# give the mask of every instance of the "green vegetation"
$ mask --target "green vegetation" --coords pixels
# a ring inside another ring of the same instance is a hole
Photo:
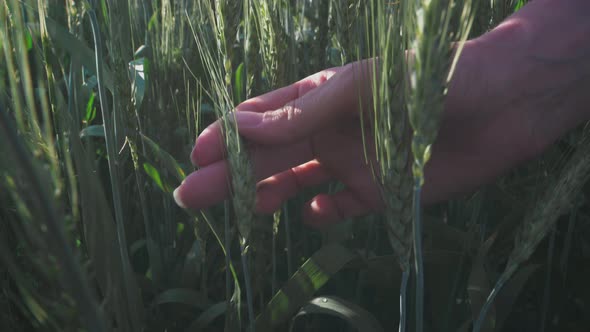
[[[0,330],[5,331],[255,331],[381,331],[397,329],[404,331],[454,331],[571,330],[589,327],[590,221],[585,195],[590,155],[588,129],[582,129],[565,138],[540,157],[473,194],[423,210],[419,208],[424,168],[436,135],[454,54],[450,44],[487,31],[524,5],[524,0],[432,0],[428,1],[346,0],[150,0],[6,0],[0,4],[0,303]],[[374,165],[386,204],[384,213],[357,218],[318,232],[302,225],[301,204],[321,191],[336,192],[341,186],[337,181],[299,194],[272,216],[254,215],[255,181],[246,147],[228,112],[243,100],[283,86],[322,69],[376,56],[372,108],[361,117],[375,129],[362,135],[374,141],[379,164]],[[231,173],[232,199],[203,211],[184,211],[175,205],[171,192],[193,169],[188,158],[198,132],[220,117]],[[411,49],[414,61],[407,63],[405,51]]]

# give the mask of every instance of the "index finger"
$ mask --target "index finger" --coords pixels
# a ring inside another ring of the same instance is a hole
[[[344,67],[334,67],[316,73],[298,81],[288,86],[283,87],[249,99],[236,106],[236,111],[240,111],[263,112],[280,108],[289,102],[299,98],[331,78],[335,74],[343,70]]]
[[[235,111],[245,111],[261,113],[270,110],[281,108],[286,104],[303,96],[328,80],[337,73],[343,70],[344,67],[337,67],[324,70],[307,77],[290,85],[247,100],[236,107]],[[201,167],[206,166],[222,159],[225,151],[224,142],[221,133],[220,120],[217,120],[201,132],[196,141],[195,146],[191,154],[191,160],[193,164]]]

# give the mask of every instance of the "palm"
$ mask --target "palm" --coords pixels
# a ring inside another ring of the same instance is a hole
[[[314,223],[335,221],[337,219],[359,215],[368,211],[378,210],[381,206],[380,194],[372,175],[368,161],[374,164],[373,144],[367,145],[366,149],[369,160],[365,159],[362,137],[363,133],[357,120],[346,121],[312,137],[313,145],[316,154],[316,158],[322,167],[326,169],[333,178],[342,182],[345,186],[344,190],[330,196],[322,195],[315,198],[307,209],[315,209],[315,211],[309,211],[308,216]]]

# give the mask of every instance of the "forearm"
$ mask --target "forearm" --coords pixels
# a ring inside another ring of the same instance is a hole
[[[480,37],[468,42],[461,56],[449,88],[441,129],[433,150],[433,158],[427,169],[425,202],[433,202],[446,199],[457,193],[470,191],[490,181],[525,160],[534,157],[572,128],[590,119],[590,12],[590,0],[535,0],[510,17],[498,27]]]
[[[584,121],[590,119],[590,18],[590,2],[583,0],[537,0],[530,3],[493,30],[477,39],[481,47],[479,51],[484,63],[488,89],[486,97],[495,111],[521,113],[520,117],[525,121],[521,130],[526,128],[525,136],[517,139],[524,141],[531,150],[523,152],[533,155],[537,154],[569,130]]]

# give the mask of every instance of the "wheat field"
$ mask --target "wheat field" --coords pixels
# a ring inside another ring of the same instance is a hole
[[[422,209],[421,200],[424,169],[437,134],[454,56],[450,46],[487,32],[527,3],[523,0],[82,0],[3,0],[0,9],[0,331],[393,331],[582,331],[590,328],[590,220],[587,196],[589,130],[580,127],[541,155],[475,192]],[[370,106],[362,112],[363,138],[378,157],[372,167],[385,204],[384,211],[346,221],[318,230],[303,224],[302,204],[319,193],[334,193],[342,189],[342,183],[334,181],[307,189],[287,201],[272,215],[255,214],[256,181],[248,145],[231,119],[233,107],[248,99],[287,85],[319,71],[369,58],[380,59],[373,80]],[[184,210],[175,204],[172,191],[195,169],[189,158],[198,133],[219,118],[230,172],[231,198],[204,210]],[[409,48],[419,61],[404,61]]]

